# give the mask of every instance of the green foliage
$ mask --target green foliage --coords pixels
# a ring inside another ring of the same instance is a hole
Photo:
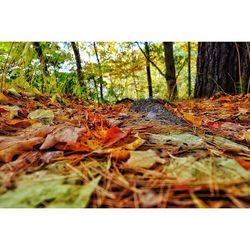
[[[59,93],[73,94],[82,98],[96,101],[100,101],[100,84],[102,79],[104,99],[108,102],[114,102],[120,99],[128,97],[133,99],[148,98],[146,68],[146,60],[141,52],[135,42],[96,42],[100,62],[99,66],[96,57],[93,42],[78,42],[82,64],[84,80],[85,86],[79,86],[76,70],[76,64],[72,48],[70,42],[40,42],[39,45],[43,54],[49,74],[49,76],[45,78],[41,69],[41,62],[32,42],[0,42],[0,87],[4,89],[13,88],[19,91],[23,91],[34,92],[41,91],[44,84],[44,91],[52,95]],[[177,83],[179,94],[179,98],[188,98],[187,93],[187,43],[176,42],[174,45],[174,55],[176,67]],[[166,80],[152,65],[151,69],[154,97],[159,98],[167,98],[167,87]],[[165,71],[165,63],[164,52],[162,43],[156,43],[150,42],[150,57],[164,73]],[[191,43],[192,51],[192,89],[194,84],[196,61],[197,43]]]

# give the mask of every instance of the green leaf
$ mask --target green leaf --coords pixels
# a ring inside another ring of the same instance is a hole
[[[44,124],[52,124],[54,118],[54,114],[52,110],[49,110],[39,109],[34,111],[33,111],[29,113],[28,118],[32,120],[36,120],[42,122]]]
[[[92,194],[98,185],[99,182],[101,178],[101,176],[94,178],[91,182],[90,182],[81,187],[72,187],[69,191],[64,193],[59,196],[52,202],[47,206],[49,207],[54,207],[52,208],[61,207],[82,208],[86,207]]]
[[[189,133],[171,133],[171,134],[164,135],[166,134],[151,134],[149,138],[150,143],[165,144],[170,144],[178,146],[182,146],[187,145],[190,147],[199,147],[204,145],[203,140],[197,136],[193,135]]]
[[[49,172],[50,171],[43,170],[32,174],[23,176],[17,184],[17,188],[13,190],[8,191],[0,196],[0,207],[23,208],[46,207],[85,207],[88,203],[90,196],[97,186],[99,181],[101,177],[96,178],[90,182],[82,186],[78,185],[75,185],[76,180],[79,180],[79,176],[75,174],[64,176],[57,175]],[[73,180],[74,180],[73,185],[68,183]]]
[[[241,145],[225,138],[217,136],[206,135],[204,139],[205,141],[215,145],[225,150],[238,151],[236,152],[240,151],[243,152],[250,153],[250,151],[248,147]]]
[[[230,185],[238,183],[245,183],[250,181],[250,172],[247,171],[233,159],[214,157],[210,157],[201,159],[197,159],[193,156],[189,156],[173,159],[171,160],[170,164],[165,167],[165,171],[168,175],[172,177],[176,177],[178,182],[183,182],[191,184],[204,185],[211,185],[215,184],[226,185]]]

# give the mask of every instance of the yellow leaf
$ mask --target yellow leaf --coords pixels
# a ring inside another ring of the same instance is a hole
[[[248,144],[250,144],[250,130],[247,130],[247,131],[244,136],[245,139]]]
[[[201,126],[203,121],[203,118],[202,117],[194,116],[193,114],[189,113],[187,113],[183,112],[183,115],[184,119],[196,126]]]

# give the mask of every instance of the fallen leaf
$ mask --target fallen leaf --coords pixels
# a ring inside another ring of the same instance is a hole
[[[16,127],[20,127],[25,128],[30,126],[31,124],[31,122],[29,120],[25,119],[23,120],[11,120],[7,122],[5,122],[9,125]]]
[[[204,143],[202,139],[197,136],[193,135],[189,133],[177,133],[173,132],[169,134],[150,134],[149,138],[149,142],[151,143],[162,144],[169,144],[177,146],[185,146],[185,145],[193,148],[194,147],[199,147],[204,146]]]
[[[118,160],[125,160],[129,158],[130,154],[131,153],[127,150],[115,150],[111,152],[111,158],[114,158]]]
[[[235,158],[238,163],[243,167],[248,170],[250,170],[250,161],[245,160],[241,157],[237,157]]]
[[[184,111],[183,114],[182,112],[184,119],[191,123],[195,126],[201,126],[203,121],[203,118],[201,117],[196,116],[190,113],[186,113]]]
[[[141,202],[144,207],[150,207],[155,206],[159,203],[161,199],[160,200],[160,195],[155,192],[151,190],[143,190],[143,192],[139,194],[139,198]]]
[[[110,128],[107,132],[106,136],[104,137],[103,142],[105,145],[105,147],[108,147],[112,145],[122,139],[126,137],[131,131],[131,130],[126,131],[128,132],[123,132],[120,128],[116,127],[111,127],[113,128]]]
[[[10,120],[14,118],[16,116],[18,116],[18,111],[22,110],[17,106],[0,106],[1,109],[6,111],[8,112],[3,112],[1,113],[2,117],[3,117]]]
[[[239,164],[234,159],[230,159],[223,157],[209,157],[201,159],[198,159],[193,156],[188,156],[186,157],[182,157],[171,160],[169,164],[165,166],[165,171],[169,177],[174,177],[178,182],[183,183],[187,183],[195,185],[206,185],[210,186],[217,185],[231,185],[235,183],[244,183],[250,180],[250,173],[247,171]]]
[[[51,110],[37,109],[37,110],[30,112],[28,116],[29,119],[39,121],[43,123],[43,124],[47,124],[49,125],[53,123],[54,115],[53,111]]]
[[[250,143],[250,130],[246,130],[248,131],[244,134],[244,138],[249,145]]]
[[[166,160],[159,157],[156,153],[156,152],[150,149],[146,151],[131,151],[130,153],[130,157],[126,163],[126,166],[130,168],[149,168],[156,164],[157,163],[163,164],[166,163]]]
[[[3,137],[1,138],[0,139],[0,161],[6,162],[10,162],[13,158],[15,155],[19,155],[27,151],[32,151],[34,146],[42,143],[44,139],[40,137],[35,137],[30,139],[23,137]]]
[[[85,208],[88,204],[91,196],[95,189],[96,189],[101,178],[101,176],[99,176],[94,179],[88,183],[81,187],[75,187],[73,190],[73,186],[70,191],[71,192],[66,192],[61,194],[57,196],[55,200],[50,203],[47,207],[52,208],[79,208]]]
[[[5,103],[3,104],[10,103],[11,102],[9,97],[6,96],[2,93],[0,93],[0,103]]]
[[[47,136],[44,142],[41,146],[40,149],[43,150],[50,148],[54,146],[59,143],[65,143],[68,145],[72,145],[76,143],[78,139],[86,130],[85,128],[71,127],[69,127],[63,128],[60,127],[56,129],[50,134],[48,135]]]
[[[63,157],[64,153],[63,151],[50,151],[52,152],[47,152],[42,155],[41,159],[44,163],[48,164],[49,163],[56,158],[61,157]]]

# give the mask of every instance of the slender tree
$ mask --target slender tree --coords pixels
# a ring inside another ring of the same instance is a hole
[[[245,93],[249,91],[249,80],[250,64],[249,60],[248,47],[249,43],[235,42],[200,42],[198,45],[197,72],[195,87],[195,91],[194,95],[196,98],[205,97],[209,97],[213,95],[217,92],[222,92],[228,94]]]
[[[45,89],[44,88],[48,82],[48,79],[50,75],[47,67],[47,59],[43,52],[40,42],[33,42],[33,45],[38,57],[40,61],[40,67],[42,72],[43,78],[42,87],[42,91],[43,93]]]
[[[102,70],[101,63],[99,58],[98,51],[96,44],[96,42],[93,42],[94,52],[95,50],[96,59],[97,61],[100,74],[99,78],[100,90],[100,97],[102,102],[104,101],[103,88],[103,84],[104,80],[103,82]]]
[[[84,86],[85,85],[84,82],[84,78],[81,62],[81,58],[79,48],[77,44],[75,43],[77,42],[71,42],[71,45],[74,53],[76,64],[77,72],[78,82],[80,86]]]
[[[149,43],[147,42],[144,43],[145,47],[145,52],[147,56],[148,60],[147,58],[146,61],[146,68],[147,76],[148,86],[149,98],[153,98],[152,80],[151,75],[150,63],[148,59],[151,59],[150,58],[150,52]]]
[[[191,94],[191,44],[192,43],[188,42],[188,95],[190,98]]]
[[[175,89],[174,90],[172,85],[173,83],[172,79],[175,79],[174,82],[175,82],[174,86],[177,86],[176,85],[175,69],[173,57],[173,48],[172,51],[172,57],[171,55],[171,51],[166,51],[168,52],[167,55],[169,58],[168,62],[167,63],[168,67],[166,65],[166,69],[167,67],[168,69],[168,73],[165,72],[165,73],[159,68],[155,62],[151,60],[152,59],[148,57],[145,51],[141,48],[139,43],[137,42],[136,42],[138,46],[142,53],[145,57],[157,70],[165,79],[167,83],[168,89],[168,93],[169,99],[174,99],[177,95],[177,88],[175,87]],[[172,73],[170,75],[169,72],[169,59],[171,62],[171,57],[172,59],[172,66],[174,66],[174,72],[172,67],[170,67]],[[174,93],[172,95],[171,92],[173,92]],[[174,75],[174,77],[171,76]],[[173,89],[173,91],[171,90]],[[164,46],[165,48],[165,45]],[[166,56],[166,53],[165,54]]]
[[[173,52],[173,42],[163,42],[164,47],[165,59],[166,75],[166,79],[168,83],[168,87],[169,99],[172,100],[176,98],[177,96],[177,88],[176,81],[175,66]]]

